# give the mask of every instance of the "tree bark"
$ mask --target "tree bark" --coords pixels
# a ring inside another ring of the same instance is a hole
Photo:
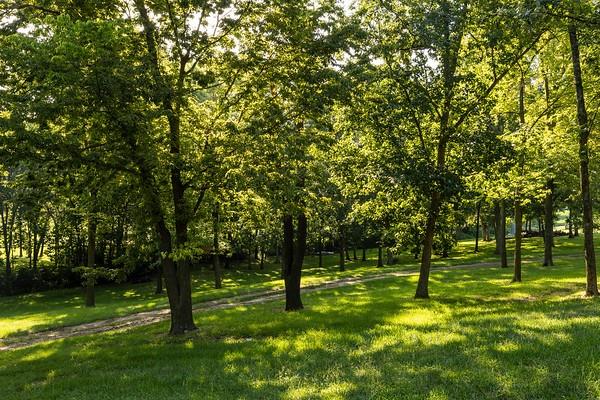
[[[499,236],[500,226],[500,208],[499,203],[496,203],[494,207],[494,231],[495,249],[495,253],[496,255],[500,255],[501,243],[500,234]]]
[[[499,244],[499,249],[501,260],[501,268],[508,268],[507,256],[506,245],[506,222],[505,203],[502,199],[499,204],[499,225],[496,239]]]
[[[574,238],[573,229],[573,210],[571,206],[569,206],[568,228],[568,238],[570,238],[570,239]]]
[[[163,266],[159,265],[156,270],[155,281],[155,294],[162,294],[163,292],[163,276],[162,267]]]
[[[318,240],[318,267],[321,268],[323,267],[323,259],[322,255],[323,249],[323,240],[321,235],[319,235]]]
[[[519,187],[515,192],[514,210],[515,220],[515,238],[514,261],[514,272],[512,282],[521,282],[522,278],[522,226],[522,208]],[[519,96],[519,109],[520,125],[521,129],[524,129],[526,121],[525,116],[525,81],[523,72],[522,71],[521,76]],[[525,162],[524,155],[522,152],[519,156],[519,162],[518,166],[521,174],[523,174]],[[522,139],[523,144],[527,143],[524,135]]]
[[[428,285],[431,266],[431,258],[432,256],[435,227],[439,214],[442,203],[442,193],[435,188],[431,195],[431,199],[423,243],[423,247],[421,261],[419,276],[415,297],[425,299],[429,298]],[[440,138],[437,155],[437,168],[438,172],[442,172],[445,167],[446,141]],[[444,128],[441,132],[445,132]]]
[[[96,210],[95,204],[97,192],[91,192],[91,200],[92,204],[90,209],[91,213],[88,217],[88,233],[87,256],[87,268],[91,269],[95,269],[96,247],[97,219],[95,214]],[[95,307],[95,277],[86,280],[86,299],[85,303],[86,307]]]
[[[219,237],[219,209],[220,207],[218,202],[215,202],[213,210],[213,261],[214,279],[214,283],[215,289],[220,289],[222,286],[222,282],[220,260]]]
[[[482,231],[483,241],[485,242],[489,242],[490,240],[489,224],[488,224],[487,220],[484,220],[482,223]]]
[[[382,245],[380,242],[378,245],[378,254],[377,267],[380,268],[384,266],[383,261],[383,250]]]
[[[135,0],[135,5],[138,12],[143,29],[152,76],[156,87],[157,99],[156,103],[161,107],[167,118],[169,131],[168,135],[169,151],[173,160],[170,169],[170,175],[175,224],[175,241],[177,248],[185,248],[188,240],[188,222],[191,214],[185,199],[186,186],[183,182],[180,165],[180,130],[179,103],[176,97],[179,93],[162,77],[156,42],[156,34],[154,26],[148,14],[144,0]],[[155,218],[162,247],[168,248],[167,254],[163,259],[163,270],[168,295],[170,291],[171,325],[170,334],[176,335],[197,329],[193,319],[192,309],[190,259],[186,257],[179,259],[175,262],[172,258],[172,238],[166,224],[158,193],[152,193],[155,212],[159,213],[159,218]],[[181,61],[176,85],[178,89],[182,87],[185,77],[185,68],[186,62]],[[148,176],[144,178],[148,185],[153,186],[153,179],[149,170],[145,165],[145,171],[140,173]],[[145,160],[140,163],[145,164]]]
[[[579,128],[579,149],[581,196],[583,208],[584,245],[585,251],[586,277],[586,295],[591,296],[598,296],[598,291],[596,265],[594,244],[593,237],[593,215],[590,185],[589,162],[589,147],[588,142],[590,134],[590,129],[585,101],[582,73],[580,59],[579,43],[577,29],[574,23],[571,23],[568,28],[572,58],[577,105],[577,116]]]
[[[521,254],[522,236],[522,209],[520,200],[517,199],[515,202],[515,240],[514,263],[514,273],[513,277],[512,282],[522,282],[522,258]]]
[[[553,266],[554,226],[553,198],[554,190],[554,182],[551,178],[547,183],[548,192],[545,197],[544,202],[545,228],[544,255],[544,259],[543,266]]]
[[[307,220],[304,213],[300,213],[298,217],[297,228],[295,234],[293,217],[288,214],[284,215],[283,220],[283,250],[284,278],[286,298],[286,302],[285,311],[296,311],[304,308],[301,299],[300,291],[302,266],[306,248],[307,228]]]
[[[6,290],[7,294],[11,294],[12,290],[12,262],[11,258],[13,243],[13,232],[16,213],[14,207],[11,214],[9,205],[4,203],[0,205],[0,212],[2,227],[3,240],[5,256],[5,268]]]
[[[475,244],[475,248],[474,252],[477,253],[479,252],[479,236],[480,220],[481,204],[481,200],[477,203],[476,218],[476,227]]]
[[[340,225],[339,230],[339,270],[342,272],[346,271],[345,270],[345,249],[346,245],[345,234],[344,229],[342,225]]]

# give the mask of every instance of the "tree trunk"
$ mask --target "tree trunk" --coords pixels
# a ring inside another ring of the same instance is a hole
[[[424,236],[420,270],[419,278],[415,298],[422,298],[424,299],[429,298],[428,288],[429,276],[430,272],[432,251],[435,229],[435,226],[441,204],[441,192],[433,192],[432,198]]]
[[[38,236],[37,232],[38,230],[38,225],[36,222],[36,230],[34,233],[34,239],[33,250],[32,265],[34,269],[37,269],[38,267],[40,257],[43,255],[43,250],[46,237],[47,230],[47,226],[44,226]]]
[[[162,266],[158,264],[155,275],[155,294],[162,294],[163,292],[163,277]]]
[[[512,282],[521,282],[522,278],[521,274],[522,260],[522,208],[519,188],[517,188],[515,195],[514,207],[515,225],[515,238],[514,261],[514,272]],[[525,116],[525,81],[523,71],[521,77],[519,96],[519,109],[520,125],[521,129],[524,129],[526,121]],[[519,155],[519,162],[518,166],[522,175],[524,172],[525,156],[522,152]],[[524,135],[522,139],[523,144],[527,143]]]
[[[219,236],[219,209],[220,207],[218,202],[215,202],[213,210],[213,261],[214,279],[214,283],[215,289],[219,289],[222,287],[222,283],[220,261]]]
[[[394,263],[394,255],[390,248],[388,248],[386,249],[387,257],[387,264],[389,265],[393,265]]]
[[[571,205],[569,208],[568,227],[568,238],[574,238],[573,229],[573,211]]]
[[[91,269],[95,269],[96,247],[96,242],[97,222],[95,212],[96,192],[92,192],[91,199],[92,203],[90,215],[88,217],[88,233],[87,256],[87,268]],[[95,307],[95,277],[86,280],[86,299],[85,303],[86,307]]]
[[[22,217],[23,216],[19,215],[18,222],[18,228],[19,234],[18,232],[19,238],[19,258],[22,258],[23,256],[23,241],[22,222]]]
[[[293,311],[303,309],[300,293],[301,279],[301,273],[304,255],[306,249],[307,227],[307,222],[305,214],[301,213],[298,217],[296,235],[294,229],[293,217],[288,214],[284,215],[283,220],[283,255],[286,302],[285,311]]]
[[[490,240],[489,224],[488,224],[487,220],[483,220],[485,221],[482,221],[482,231],[483,241],[485,242],[489,242]]]
[[[364,245],[363,244],[362,250],[362,254],[361,261],[365,262],[366,261],[367,261],[366,253],[366,249]]]
[[[378,254],[377,267],[380,268],[384,266],[383,261],[383,253],[382,242],[378,243]]]
[[[436,223],[442,203],[442,193],[436,190],[431,193],[431,199],[424,237],[419,276],[415,297],[425,299],[429,298],[428,285],[431,266],[431,261]],[[442,171],[445,164],[445,142],[440,142],[438,149],[438,171]]]
[[[28,247],[27,251],[28,255],[28,264],[29,268],[32,268],[32,235],[30,223],[29,221],[27,224],[27,231]]]
[[[522,209],[520,200],[517,199],[515,202],[515,239],[514,262],[514,273],[513,277],[512,282],[521,282],[522,280],[521,272],[522,262],[521,250],[522,240]]]
[[[554,231],[553,218],[554,220],[553,211],[553,204],[554,182],[551,178],[547,183],[548,192],[545,197],[544,201],[545,229],[544,252],[544,266],[553,266],[553,253]]]
[[[577,30],[574,22],[568,26],[576,93],[577,105],[577,117],[580,131],[579,136],[580,182],[581,184],[581,196],[583,208],[584,245],[585,251],[586,276],[587,280],[586,289],[586,295],[591,296],[598,296],[598,291],[595,253],[593,237],[593,215],[590,185],[589,166],[589,148],[588,141],[590,134],[590,129],[585,102],[583,82],[580,60],[579,44]]]
[[[11,294],[12,290],[12,263],[11,256],[13,244],[13,231],[16,213],[13,205],[12,213],[9,213],[10,209],[8,204],[0,204],[0,213],[2,225],[3,242],[5,254],[5,268],[6,290],[7,294]]]
[[[180,164],[180,128],[179,105],[175,96],[179,95],[162,75],[157,51],[155,28],[148,14],[144,0],[135,0],[135,6],[138,12],[144,35],[152,74],[157,94],[156,102],[166,114],[168,122],[168,135],[169,151],[173,160],[170,170],[170,175],[175,224],[175,242],[178,248],[185,248],[188,240],[188,221],[192,212],[188,208],[185,196],[186,185],[183,183]],[[172,249],[172,238],[167,226],[157,190],[154,186],[154,180],[147,162],[141,154],[135,154],[140,172],[140,176],[149,196],[154,215],[154,220],[161,243],[161,253],[167,254],[163,259],[163,268],[171,312],[171,323],[170,334],[175,335],[197,330],[192,312],[190,258],[183,258],[174,262],[171,255]],[[176,86],[181,87],[185,78],[185,63],[181,63]],[[129,138],[131,148],[138,147],[134,139]]]
[[[341,272],[345,271],[345,251],[346,243],[344,229],[341,225],[339,231],[339,269]]]
[[[476,218],[476,227],[475,244],[475,248],[474,252],[477,253],[479,252],[479,236],[480,220],[481,204],[481,200],[477,203]]]
[[[496,203],[494,207],[494,229],[495,249],[495,253],[496,255],[500,255],[501,245],[502,241],[500,238],[500,234],[499,234],[501,222],[500,224],[500,208],[499,203]]]
[[[506,243],[506,222],[505,203],[502,199],[499,204],[499,225],[496,239],[499,244],[499,248],[501,260],[501,268],[508,268],[507,258]]]
[[[323,259],[322,255],[323,249],[323,240],[321,235],[319,233],[318,240],[318,267],[321,268],[323,267]]]

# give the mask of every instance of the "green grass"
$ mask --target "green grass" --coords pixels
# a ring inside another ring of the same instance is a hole
[[[600,312],[598,300],[582,297],[585,279],[580,260],[564,257],[551,269],[525,264],[523,284],[510,284],[511,271],[492,268],[433,272],[431,279],[431,301],[412,300],[416,277],[393,278],[357,286],[311,293],[304,296],[306,311],[285,314],[280,302],[196,314],[200,333],[176,339],[166,336],[167,324],[162,323],[132,330],[63,340],[0,354],[0,385],[3,399],[141,399],[158,398],[181,399],[557,399],[594,399],[600,397],[600,365],[598,361]]]
[[[84,297],[82,289],[57,290],[20,296],[0,298],[0,339],[52,328],[72,325],[120,316],[167,306],[166,294],[158,295],[154,294],[154,282],[140,284],[126,284],[102,286],[97,288],[97,307],[87,308],[83,306]],[[205,270],[193,272],[193,299],[194,303],[237,295],[283,288],[283,282],[279,277],[279,266],[270,264],[261,272],[255,264],[252,271],[248,271],[246,265],[242,264],[233,270],[225,271],[223,289],[217,290],[212,287],[213,283],[212,272]],[[376,250],[369,250],[367,262],[347,262],[347,272],[338,272],[338,255],[325,256],[323,268],[318,268],[317,256],[307,256],[303,273],[303,284],[316,284],[329,280],[352,276],[361,276],[395,270],[409,270],[418,268],[418,262],[409,254],[399,255],[397,264],[381,269],[376,269]],[[494,243],[481,243],[481,252],[477,254],[473,253],[474,241],[460,241],[450,258],[442,259],[438,257],[434,258],[434,266],[443,266],[497,261],[498,257],[493,254]],[[543,246],[540,238],[524,240],[524,258],[529,259],[541,259],[543,252]],[[557,242],[556,254],[574,254],[581,253],[581,242],[579,239],[569,240],[561,237]],[[509,251],[513,241],[509,241]]]

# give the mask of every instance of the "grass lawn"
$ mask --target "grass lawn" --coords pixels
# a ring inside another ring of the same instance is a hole
[[[304,296],[306,311],[285,314],[280,302],[196,314],[200,332],[187,337],[174,339],[164,335],[169,325],[162,323],[127,331],[73,338],[0,354],[0,385],[3,399],[147,399],[151,398],[190,399],[568,399],[595,399],[600,397],[600,362],[597,354],[600,347],[600,304],[597,299],[582,298],[585,279],[580,260],[564,257],[552,268],[525,265],[523,284],[510,284],[511,271],[492,268],[433,272],[431,284],[432,300],[412,300],[417,277],[392,278],[357,286],[311,293]]]
[[[101,286],[97,288],[97,307],[87,308],[83,306],[84,297],[82,289],[57,290],[20,296],[0,298],[0,339],[46,329],[77,324],[159,308],[167,307],[167,299],[165,294],[159,295],[154,294],[154,282],[140,284],[126,284]],[[244,264],[234,270],[224,271],[224,289],[217,290],[212,287],[214,281],[210,270],[194,271],[193,278],[193,303],[236,295],[283,288],[283,282],[279,277],[279,265],[270,264],[260,272],[255,264],[250,272]],[[396,264],[380,269],[376,268],[376,250],[370,250],[366,262],[357,261],[347,262],[347,271],[339,273],[337,265],[338,255],[324,256],[324,268],[317,268],[318,261],[316,256],[307,256],[303,273],[303,284],[315,284],[329,280],[352,276],[361,276],[395,270],[409,270],[418,268],[418,262],[409,254],[400,255]],[[481,243],[481,252],[477,254],[473,253],[474,241],[460,241],[450,258],[444,259],[436,257],[433,262],[434,266],[442,266],[497,261],[498,257],[493,254],[494,243]],[[558,238],[555,254],[582,254],[582,244],[580,239]],[[543,257],[543,245],[540,237],[524,240],[524,258],[537,261]],[[509,240],[508,244],[509,252],[513,242]]]

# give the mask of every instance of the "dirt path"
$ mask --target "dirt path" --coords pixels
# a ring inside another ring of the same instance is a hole
[[[0,351],[11,350],[31,346],[39,343],[61,339],[118,330],[123,330],[151,324],[169,319],[169,309],[159,309],[151,311],[142,312],[114,318],[38,332],[12,338],[1,339]],[[270,290],[203,302],[194,306],[194,312],[215,310],[232,308],[240,306],[249,306],[284,299],[284,290]],[[328,281],[318,284],[303,286],[302,293],[306,293],[349,286],[369,282],[396,277],[405,277],[419,274],[415,269],[408,271],[397,271],[359,277],[349,277]],[[432,268],[432,272],[446,270],[468,269],[499,266],[497,262],[486,262],[474,264]]]

